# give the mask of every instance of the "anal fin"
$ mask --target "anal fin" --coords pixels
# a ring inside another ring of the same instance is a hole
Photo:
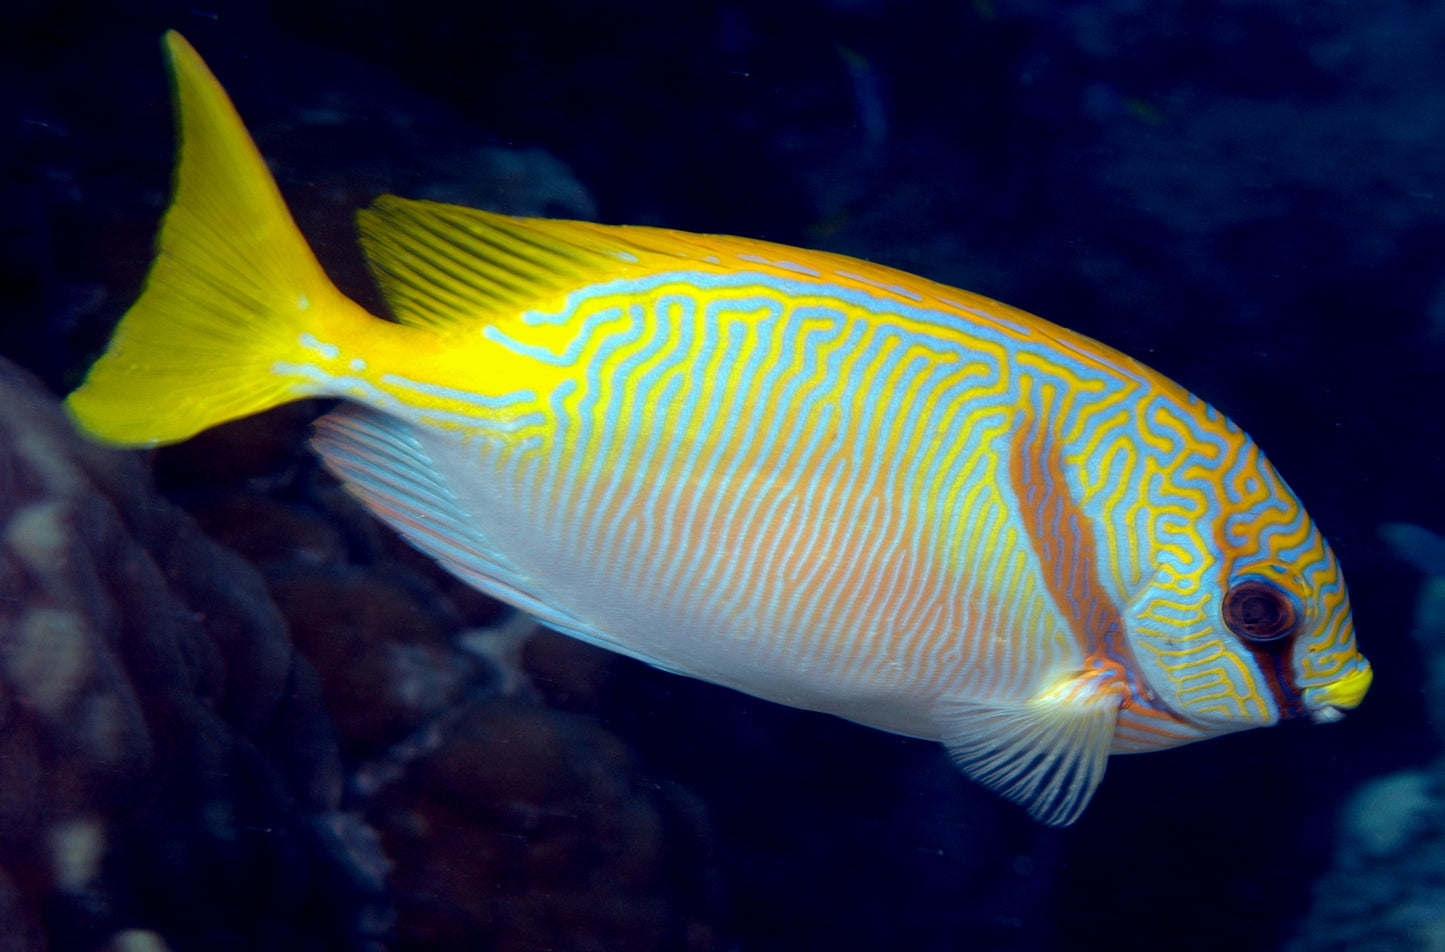
[[[422,427],[358,405],[345,404],[317,421],[311,444],[326,466],[365,506],[413,545],[466,583],[536,618],[542,624],[584,641],[670,671],[691,675],[696,673],[641,649],[632,640],[602,629],[564,607],[552,580],[537,578],[513,562],[487,534],[478,513],[469,511],[467,487],[455,485],[468,477],[465,446],[457,445],[456,456],[438,460],[453,448],[439,443]],[[479,466],[476,479],[483,479]]]
[[[1063,826],[1076,821],[1103,777],[1124,690],[1109,672],[1086,672],[1060,682],[1044,694],[1021,701],[1008,702],[944,699],[937,708],[942,740],[955,764],[973,779],[1025,807],[1032,817],[1050,825]]]
[[[403,420],[355,405],[344,405],[317,421],[311,444],[326,465],[366,507],[414,545],[467,583],[562,630],[582,628],[580,621],[553,605],[495,546],[465,507],[413,427]]]

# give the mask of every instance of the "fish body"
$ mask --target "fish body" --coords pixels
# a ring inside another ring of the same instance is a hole
[[[68,406],[81,428],[110,444],[155,446],[286,401],[321,394],[348,401],[318,422],[312,447],[367,507],[459,577],[566,633],[669,670],[902,734],[942,741],[963,770],[1051,823],[1072,822],[1096,787],[1109,754],[1156,749],[1299,716],[1328,721],[1358,704],[1369,685],[1337,560],[1297,500],[1245,433],[1198,398],[1117,350],[992,300],[852,258],[738,238],[507,216],[386,196],[358,215],[363,247],[397,321],[372,317],[336,290],[308,250],[226,95],[192,49],[175,33],[167,35],[182,122],[176,191],[145,290]]]

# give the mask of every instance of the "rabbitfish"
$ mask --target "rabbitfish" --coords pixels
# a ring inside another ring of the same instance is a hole
[[[1363,699],[1372,671],[1357,649],[1345,585],[1336,558],[1291,491],[1240,428],[1168,379],[1109,347],[996,301],[857,259],[741,238],[525,218],[385,195],[358,215],[362,246],[396,320],[373,317],[334,288],[295,226],[264,163],[221,87],[191,47],[174,32],[165,37],[178,97],[180,144],[174,194],[146,286],[67,407],[82,430],[111,445],[154,447],[284,402],[322,395],[345,401],[318,422],[312,444],[330,470],[380,518],[461,579],[565,633],[660,667],[768,699],[943,743],[961,769],[1053,825],[1073,822],[1097,787],[1109,754],[1152,750],[1297,717],[1331,722]]]

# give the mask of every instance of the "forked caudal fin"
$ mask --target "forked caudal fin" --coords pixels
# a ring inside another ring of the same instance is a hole
[[[206,428],[318,392],[314,383],[276,371],[290,360],[305,359],[304,341],[332,337],[371,318],[330,283],[296,226],[267,167],[223,89],[190,44],[173,31],[164,40],[173,78],[180,144],[171,205],[162,224],[155,258],[142,294],[121,320],[108,349],[65,403],[77,423],[94,438],[121,446],[150,446],[183,440]]]

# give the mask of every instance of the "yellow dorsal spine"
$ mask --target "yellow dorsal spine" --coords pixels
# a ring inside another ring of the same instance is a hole
[[[329,351],[375,326],[395,327],[372,317],[340,293],[326,276],[290,216],[274,180],[222,87],[187,41],[172,30],[163,38],[173,78],[180,139],[172,203],[162,223],[155,259],[142,294],[122,319],[108,349],[65,403],[76,422],[94,438],[121,446],[151,446],[183,440],[209,427],[319,392],[318,383],[283,371],[288,365],[305,363],[317,346]]]

